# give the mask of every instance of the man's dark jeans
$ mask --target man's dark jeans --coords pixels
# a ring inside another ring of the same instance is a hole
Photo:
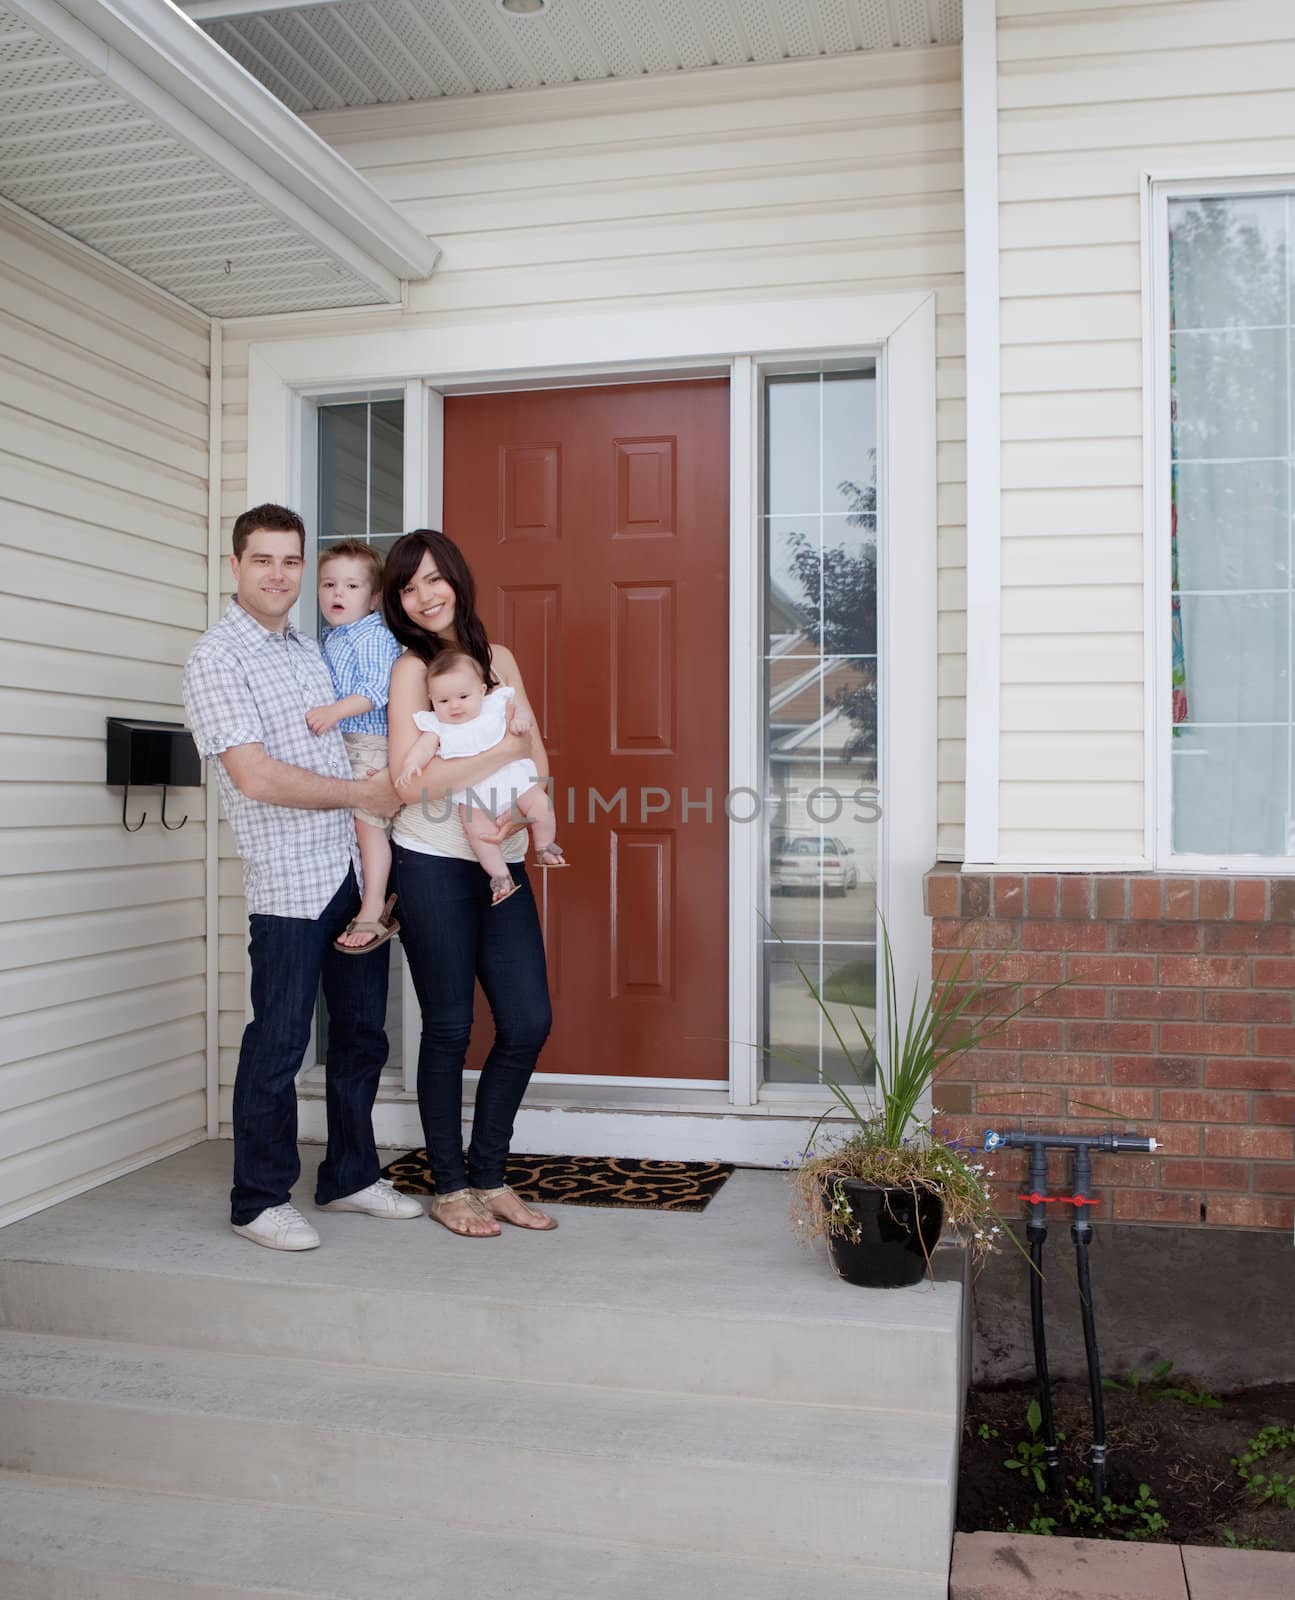
[[[312,920],[257,914],[249,916],[252,1018],[243,1035],[233,1098],[234,1164],[231,1216],[237,1226],[251,1222],[261,1211],[287,1202],[300,1171],[297,1143],[296,1077],[309,1042],[312,1015],[321,980],[329,1014],[326,1066],[327,1150],[317,1176],[315,1201],[321,1205],[369,1186],[380,1174],[371,1118],[380,1075],[389,1053],[385,1030],[390,946],[364,955],[342,955],[332,942],[359,910],[360,897],[353,869],[319,918]]]
[[[545,957],[536,905],[523,866],[510,867],[520,891],[492,909],[489,879],[478,862],[414,852],[396,845],[393,851],[403,944],[423,1017],[418,1067],[418,1101],[431,1170],[441,1195],[467,1187],[492,1188],[502,1185],[515,1116],[552,1023]],[[479,980],[491,1009],[496,1034],[477,1086],[471,1140],[465,1164],[462,1142],[462,1088],[464,1064],[473,1020],[475,982]]]

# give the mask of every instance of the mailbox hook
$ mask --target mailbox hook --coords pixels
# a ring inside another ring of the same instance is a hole
[[[167,790],[165,784],[162,788],[162,799],[161,820],[163,827],[169,831],[178,831],[188,820],[187,813],[179,822],[173,823],[168,822],[166,818],[166,804]]]
[[[147,813],[142,813],[139,822],[132,827],[126,820],[126,816],[129,793],[129,784],[124,786],[123,795],[122,824],[126,831],[131,832],[139,831],[147,820]]]

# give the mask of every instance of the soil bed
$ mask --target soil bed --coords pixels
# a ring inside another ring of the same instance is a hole
[[[1039,1493],[1031,1474],[1007,1469],[1003,1462],[1017,1457],[1018,1443],[1032,1440],[1026,1413],[1036,1391],[1031,1384],[971,1391],[960,1459],[957,1527],[960,1532],[1008,1531],[1210,1545],[1236,1545],[1295,1552],[1295,1508],[1259,1500],[1230,1464],[1265,1425],[1295,1426],[1295,1384],[1274,1385],[1221,1396],[1221,1407],[1212,1409],[1120,1388],[1104,1393],[1108,1449],[1107,1494],[1119,1509],[1095,1526],[1086,1513],[1091,1496],[1075,1484],[1090,1472],[1091,1413],[1086,1385],[1060,1379],[1053,1389],[1062,1465],[1071,1503]],[[1253,1470],[1295,1474],[1295,1451],[1286,1450],[1255,1464]],[[1159,1510],[1137,1504],[1141,1484],[1147,1484]],[[1195,1388],[1176,1374],[1165,1382]],[[1055,1527],[1039,1524],[1055,1517]]]

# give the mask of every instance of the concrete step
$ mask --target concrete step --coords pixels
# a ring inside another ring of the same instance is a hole
[[[257,1248],[231,1234],[224,1216],[231,1147],[215,1143],[198,1147],[0,1232],[0,1328],[127,1342],[166,1342],[196,1350],[243,1352],[420,1372],[921,1411],[957,1420],[962,1390],[963,1289],[953,1280],[886,1292],[854,1289],[836,1279],[820,1253],[799,1246],[788,1223],[786,1181],[774,1173],[739,1171],[700,1215],[559,1206],[560,1230],[539,1236],[508,1229],[500,1239],[464,1242],[428,1222],[396,1223],[312,1211],[306,1180],[296,1201],[321,1229],[323,1248],[294,1257]],[[305,1150],[308,1169],[319,1153]]]
[[[697,1596],[699,1600],[820,1600],[826,1592],[842,1600],[945,1600],[946,1575],[783,1566],[553,1538],[541,1533],[475,1533],[444,1530],[434,1518],[436,1487],[429,1484],[421,1515],[410,1519],[378,1518],[76,1484],[0,1472],[0,1525],[7,1529],[0,1555],[0,1593],[8,1600],[388,1600],[392,1595],[422,1600],[562,1600],[594,1595],[636,1600]]]
[[[10,1334],[0,1335],[0,1468],[155,1491],[179,1487],[192,1494],[418,1519],[434,1505],[438,1525],[486,1531],[506,1527],[744,1560],[891,1568],[934,1576],[947,1572],[957,1441],[948,1419],[925,1415],[413,1373]]]

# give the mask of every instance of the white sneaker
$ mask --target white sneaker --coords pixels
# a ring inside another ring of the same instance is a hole
[[[320,1209],[355,1212],[387,1219],[406,1219],[423,1216],[423,1208],[417,1199],[398,1193],[389,1180],[379,1179],[364,1189],[328,1203]]]
[[[317,1232],[290,1203],[263,1210],[251,1223],[233,1226],[233,1232],[269,1248],[288,1251],[301,1251],[317,1248],[321,1241]]]

